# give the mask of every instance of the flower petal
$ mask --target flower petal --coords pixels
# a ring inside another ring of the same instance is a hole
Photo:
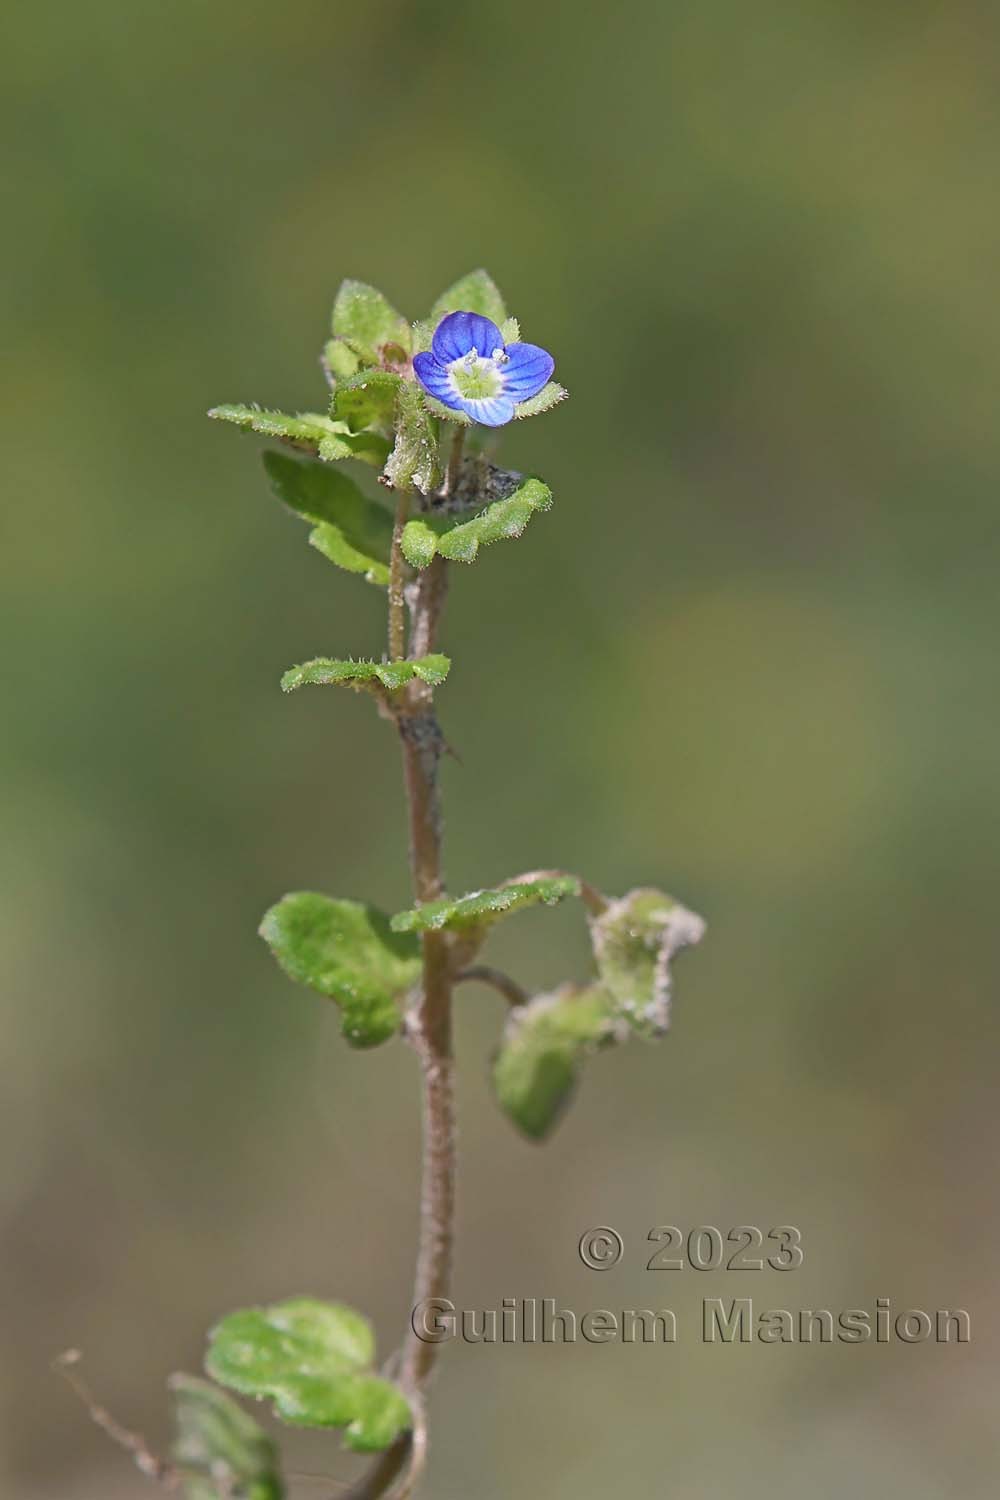
[[[426,391],[445,405],[453,409],[460,409],[463,404],[453,386],[448,370],[429,352],[420,352],[413,357],[413,367],[419,381]]]
[[[491,357],[495,350],[503,347],[503,338],[497,325],[489,319],[479,314],[461,311],[448,314],[438,325],[433,336],[432,345],[434,356],[443,364],[456,360],[474,351],[487,358]]]
[[[540,391],[551,377],[554,370],[554,359],[545,349],[532,344],[515,342],[506,346],[508,361],[500,367],[504,394],[516,402],[529,399]]]
[[[514,404],[506,395],[482,399],[462,400],[448,403],[456,405],[476,422],[489,427],[498,427],[511,421],[514,416]]]

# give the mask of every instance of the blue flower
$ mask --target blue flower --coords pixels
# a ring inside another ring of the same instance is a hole
[[[514,418],[516,404],[535,396],[551,378],[555,360],[541,347],[517,341],[505,346],[500,329],[487,316],[459,310],[444,317],[433,334],[432,351],[415,354],[413,364],[419,382],[429,394],[449,408],[464,412],[475,422],[492,427],[502,426]]]

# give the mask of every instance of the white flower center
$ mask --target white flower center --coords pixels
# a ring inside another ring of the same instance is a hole
[[[501,395],[505,384],[501,370],[509,358],[501,347],[494,351],[490,358],[483,357],[474,350],[452,362],[448,368],[454,389],[463,400],[477,400],[490,399]]]

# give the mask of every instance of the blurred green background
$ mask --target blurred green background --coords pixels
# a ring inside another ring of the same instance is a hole
[[[416,1072],[406,1048],[349,1054],[332,1011],[283,979],[254,933],[260,911],[286,888],[316,887],[398,908],[407,898],[402,800],[394,739],[365,702],[319,691],[281,699],[279,672],[309,655],[379,652],[382,598],[327,566],[267,492],[256,441],[209,424],[202,413],[220,399],[315,407],[329,305],[343,275],[372,280],[414,318],[462,271],[487,264],[530,338],[554,349],[570,403],[507,434],[504,457],[552,483],[556,508],[455,580],[443,646],[456,660],[441,709],[463,763],[446,765],[449,882],[457,892],[542,864],[578,869],[607,890],[660,883],[710,919],[706,945],[680,961],[671,1037],[594,1061],[574,1109],[545,1151],[523,1144],[491,1103],[486,1068],[503,1007],[480,989],[462,994],[460,1306],[551,1295],[576,1310],[672,1305],[687,1333],[668,1347],[447,1347],[435,1389],[429,1500],[643,1496],[994,1496],[996,1155],[997,574],[1000,17],[986,5],[797,0],[498,5],[59,1],[14,7],[5,24],[3,109],[9,176],[3,283],[5,786],[2,1058],[2,1492],[20,1500],[123,1500],[146,1490],[46,1368],[72,1342],[115,1412],[165,1442],[165,1374],[198,1365],[204,1327],[229,1306],[305,1290],[370,1309],[387,1350],[407,1320],[417,1197]],[[694,1333],[702,1297],[747,1295],[761,1306],[966,1306],[974,1324],[970,1346],[703,1347]],[[798,1224],[807,1260],[795,1276],[645,1272],[650,1226]],[[519,917],[496,948],[532,987],[584,971],[587,943],[576,910]],[[344,1479],[358,1468],[330,1437],[289,1439],[290,1465]],[[602,1277],[577,1261],[581,1231],[606,1222],[624,1235],[625,1260]]]

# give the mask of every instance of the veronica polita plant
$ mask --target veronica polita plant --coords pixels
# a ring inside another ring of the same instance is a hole
[[[471,980],[494,986],[509,1001],[509,1016],[492,1068],[498,1104],[519,1130],[538,1141],[549,1133],[569,1100],[585,1058],[610,1044],[662,1035],[670,1022],[671,958],[703,935],[703,922],[659,890],[643,888],[610,899],[578,875],[557,869],[530,872],[457,898],[445,893],[439,765],[445,745],[434,701],[451,667],[441,647],[443,613],[453,564],[471,565],[484,545],[518,536],[552,501],[546,484],[496,465],[492,445],[498,428],[547,411],[566,397],[547,350],[524,341],[490,276],[478,270],[458,281],[435,303],[428,320],[411,325],[373,287],[347,280],[337,295],[322,364],[330,390],[323,411],[292,415],[255,406],[221,405],[209,415],[275,441],[263,462],[275,496],[310,526],[309,541],[328,561],[387,593],[387,649],[374,659],[320,657],[287,670],[283,690],[334,684],[367,694],[399,738],[408,804],[413,907],[391,916],[364,901],[303,890],[286,895],[265,914],[259,931],[286,974],[336,1004],[347,1043],[360,1051],[400,1038],[414,1050],[423,1079],[423,1175],[413,1304],[449,1296],[456,1178],[451,1018],[453,990]],[[224,1390],[270,1403],[279,1419],[291,1425],[341,1429],[346,1446],[377,1455],[349,1500],[409,1496],[418,1482],[426,1446],[425,1398],[438,1346],[408,1331],[398,1353],[378,1371],[371,1328],[364,1316],[342,1304],[299,1296],[224,1316],[209,1335],[205,1380],[179,1375],[171,1381],[178,1437],[170,1462],[158,1460],[96,1406],[91,1410],[154,1479],[184,1489],[192,1500],[218,1496],[276,1500],[286,1492],[274,1443]],[[578,899],[592,935],[593,973],[546,994],[530,996],[514,979],[479,959],[493,924],[531,905],[548,904]],[[380,496],[344,472],[351,463],[378,475]]]

